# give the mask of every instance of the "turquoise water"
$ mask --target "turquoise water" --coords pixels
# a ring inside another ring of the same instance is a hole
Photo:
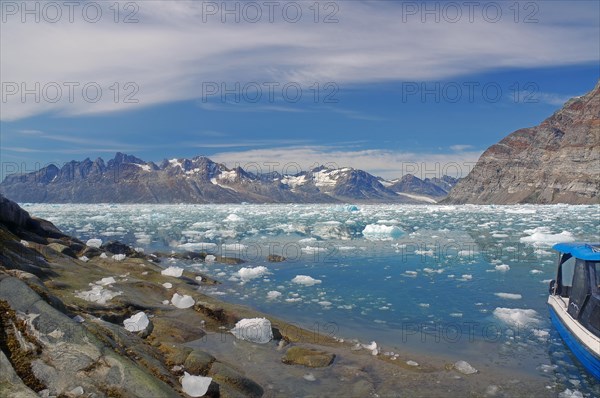
[[[387,351],[425,353],[455,360],[464,359],[477,366],[499,366],[539,376],[550,387],[577,389],[588,396],[600,396],[600,388],[574,360],[550,324],[546,304],[549,280],[554,278],[556,255],[549,247],[556,241],[575,240],[600,240],[600,206],[451,206],[361,205],[355,206],[309,205],[52,205],[25,204],[24,208],[34,215],[48,219],[66,232],[82,239],[120,240],[146,251],[206,250],[212,253],[240,257],[247,262],[237,266],[198,261],[180,262],[173,264],[202,271],[222,281],[218,287],[203,288],[203,292],[230,301],[249,305],[302,326],[346,340],[375,341]],[[283,255],[288,260],[278,263],[267,262],[268,254]]]

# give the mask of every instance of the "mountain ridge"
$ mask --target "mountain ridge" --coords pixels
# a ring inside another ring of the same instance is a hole
[[[437,187],[436,182],[426,181],[411,177],[422,190],[410,193],[407,186],[395,185],[361,170],[348,167],[335,169],[321,166],[292,175],[282,175],[276,172],[261,174],[253,174],[238,166],[231,169],[204,156],[196,156],[190,159],[184,158],[166,159],[158,163],[145,161],[132,155],[117,152],[114,158],[106,161],[101,158],[67,162],[61,167],[52,164],[34,172],[8,175],[0,185],[0,192],[18,202],[79,203],[109,202],[114,203],[336,203],[350,202],[367,203],[431,203],[444,197],[447,192]],[[443,176],[449,181],[455,181],[451,177]],[[437,193],[430,197],[429,192]]]

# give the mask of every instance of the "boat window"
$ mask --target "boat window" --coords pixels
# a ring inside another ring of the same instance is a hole
[[[577,258],[570,297],[568,312],[573,318],[577,319],[586,303],[586,300],[589,294],[589,283],[588,274],[585,261],[578,259]]]
[[[572,285],[576,259],[575,257],[571,257],[561,265],[561,286],[571,287]]]
[[[599,294],[600,292],[600,262],[596,262],[592,264],[593,273],[594,271],[595,275],[595,280],[596,290]]]

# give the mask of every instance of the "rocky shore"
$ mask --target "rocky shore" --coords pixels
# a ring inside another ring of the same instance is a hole
[[[98,245],[65,235],[49,222],[31,216],[13,202],[0,195],[0,397],[163,397],[192,396],[225,397],[276,397],[299,396],[327,397],[448,396],[552,396],[556,394],[538,379],[507,372],[490,364],[473,364],[476,369],[458,361],[386,352],[375,344],[363,344],[306,330],[243,306],[227,303],[201,293],[199,287],[220,283],[204,275],[167,267],[173,263],[192,257],[206,259],[206,253],[144,254],[118,242]],[[243,338],[257,332],[251,328],[235,334],[230,333],[241,320],[260,318],[269,326],[267,342],[256,343]],[[209,260],[226,264],[237,263],[236,259],[216,257]]]

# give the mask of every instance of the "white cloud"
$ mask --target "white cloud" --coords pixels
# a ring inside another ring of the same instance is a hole
[[[266,149],[254,149],[243,151],[235,151],[217,153],[209,157],[215,161],[224,163],[230,168],[240,166],[252,172],[264,172],[275,171],[286,174],[294,174],[321,165],[332,167],[351,167],[363,170],[384,178],[397,178],[409,173],[421,178],[430,177],[440,177],[445,174],[456,176],[465,176],[472,169],[482,152],[478,151],[465,151],[458,153],[431,153],[397,152],[389,150],[376,149],[368,150],[351,150],[322,146],[296,146],[289,147]]]
[[[515,23],[508,2],[498,23],[487,23],[478,9],[473,24],[468,21],[466,9],[458,23],[421,23],[419,14],[402,23],[401,2],[337,2],[339,23],[314,23],[306,1],[305,16],[298,24],[285,22],[279,13],[274,23],[221,23],[217,17],[202,21],[202,6],[208,2],[180,2],[153,1],[139,3],[138,24],[114,23],[110,3],[104,3],[104,16],[98,24],[81,21],[81,6],[76,13],[76,23],[69,23],[64,16],[59,23],[20,23],[20,15],[10,16],[2,25],[0,65],[3,83],[26,83],[30,89],[38,81],[42,87],[49,82],[57,82],[63,89],[62,100],[52,104],[43,99],[36,103],[31,95],[24,104],[17,94],[3,102],[2,120],[14,120],[46,112],[73,115],[129,110],[160,103],[200,98],[203,82],[300,82],[309,85],[314,82],[336,82],[342,89],[357,84],[397,80],[409,81],[443,79],[500,68],[546,67],[598,61],[598,5],[593,2],[538,2],[537,23]],[[96,103],[85,102],[80,88],[88,82],[95,82],[102,88],[102,98]],[[140,90],[134,96],[140,103],[124,103],[125,98],[136,87],[124,88],[125,82],[134,82]],[[69,103],[65,82],[80,82],[73,101]],[[115,81],[120,83],[120,93],[115,102]],[[120,18],[128,14],[122,10]],[[328,10],[322,10],[321,19]]]

